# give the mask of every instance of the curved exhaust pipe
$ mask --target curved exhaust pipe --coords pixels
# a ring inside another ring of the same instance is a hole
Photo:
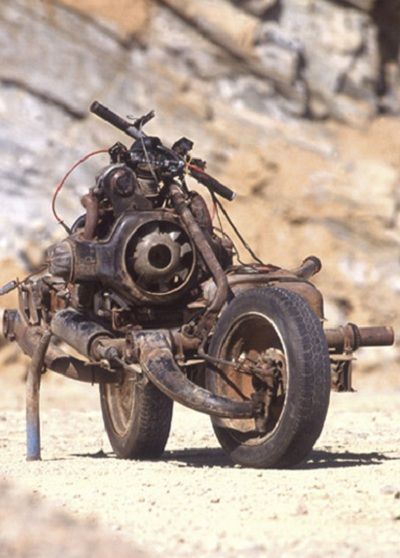
[[[138,362],[144,373],[153,384],[170,398],[188,407],[200,412],[225,418],[250,418],[256,416],[256,404],[252,401],[239,401],[215,395],[209,391],[200,387],[189,380],[176,363],[172,350],[173,343],[170,330],[145,330],[147,331],[131,332],[128,339],[129,347],[125,344],[125,355],[128,361]],[[51,323],[51,329],[54,334],[83,354],[96,358],[96,343],[105,341],[108,347],[112,346],[120,347],[120,339],[112,339],[109,332],[96,322],[88,321],[82,314],[72,309],[66,309],[58,312],[54,317]]]
[[[152,383],[158,387],[161,391],[174,400],[190,408],[206,414],[227,418],[251,418],[255,416],[255,403],[251,401],[239,401],[215,395],[209,391],[200,387],[189,380],[180,369],[176,363],[172,353],[169,332],[161,330],[137,332],[133,337],[133,342],[138,354],[138,359],[143,371]]]

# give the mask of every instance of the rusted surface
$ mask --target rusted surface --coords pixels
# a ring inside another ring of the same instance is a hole
[[[45,356],[44,364],[47,368],[63,375],[71,379],[89,383],[112,383],[118,381],[119,377],[118,374],[105,370],[95,365],[90,364],[66,354],[57,346],[52,343],[50,343]],[[32,357],[39,342],[44,332],[40,326],[29,326],[23,319],[19,313],[13,314],[13,326],[9,325],[9,334],[19,345],[25,354]]]
[[[393,328],[384,326],[366,327],[359,327],[354,324],[349,324],[333,329],[325,329],[325,333],[329,347],[334,349],[338,352],[345,352],[349,349],[355,352],[359,347],[386,346],[391,346],[394,342],[394,332]]]
[[[26,354],[33,357],[27,399],[30,414],[28,430],[33,428],[37,455],[39,374],[43,365],[70,378],[86,382],[130,384],[139,375],[144,382],[150,382],[170,398],[198,411],[217,417],[222,428],[235,428],[240,439],[269,435],[279,423],[285,408],[288,370],[285,351],[285,340],[280,338],[268,316],[244,311],[228,328],[227,340],[218,358],[208,353],[222,310],[244,291],[255,288],[266,289],[307,310],[308,319],[318,321],[302,299],[322,322],[324,318],[323,295],[309,280],[323,267],[316,256],[308,256],[298,267],[288,270],[261,261],[242,236],[217,196],[232,201],[235,196],[233,191],[205,172],[206,162],[192,157],[193,142],[183,136],[169,148],[157,137],[146,135],[142,128],[155,114],[151,112],[134,121],[127,121],[95,101],[90,110],[136,140],[129,148],[118,142],[109,149],[110,162],[97,176],[95,186],[81,199],[87,215],[78,218],[65,239],[49,248],[46,255],[46,266],[23,280],[9,283],[0,290],[0,295],[18,287],[19,309],[4,312],[3,330],[8,340],[16,340]],[[391,345],[394,340],[393,329],[385,327],[364,327],[348,324],[340,328],[324,330],[329,351],[325,360],[325,372],[329,374],[329,356],[331,360],[332,388],[350,392],[353,354],[359,347]],[[233,258],[236,248],[227,233],[214,227],[206,204],[200,194],[189,191],[186,181],[188,173],[210,191],[215,213],[221,211],[253,261],[247,264]],[[61,350],[58,341],[63,341],[86,359],[80,360]],[[134,408],[134,389],[128,389],[130,408]],[[320,346],[327,348],[320,330]]]
[[[81,200],[82,205],[86,210],[85,222],[83,236],[84,240],[92,240],[94,236],[99,216],[99,204],[97,199],[93,192],[89,192],[89,193],[83,196]]]
[[[323,298],[321,293],[314,285],[283,270],[266,273],[253,273],[228,275],[228,284],[233,290],[251,288],[251,287],[273,285],[295,292],[305,299],[315,313],[322,319],[324,318]]]
[[[228,295],[228,284],[226,276],[211,247],[200,227],[195,220],[192,214],[185,203],[185,199],[180,189],[176,184],[172,184],[170,189],[173,202],[176,209],[182,220],[188,229],[197,248],[204,259],[215,281],[217,288],[213,299],[207,310],[208,313],[214,313],[219,312],[226,300]]]
[[[238,436],[252,436],[256,431],[265,433],[273,428],[279,418],[285,400],[286,378],[286,356],[277,332],[272,324],[263,317],[255,315],[245,316],[237,322],[227,336],[221,348],[221,356],[223,364],[211,366],[208,371],[208,384],[213,386],[213,390],[218,394],[239,401],[251,399],[262,406],[263,412],[257,419],[218,419],[217,423],[221,426],[231,428],[238,432]]]
[[[41,337],[37,346],[32,356],[32,359],[28,370],[26,382],[26,433],[27,441],[26,446],[27,450],[26,457],[28,461],[40,460],[41,456],[40,437],[40,431],[39,396],[42,370],[44,365],[46,353],[51,339],[51,331],[45,331]]]
[[[88,319],[80,313],[73,309],[65,309],[56,313],[51,323],[51,329],[54,334],[67,343],[81,354],[86,356],[90,356],[92,343],[99,337],[111,337],[112,335],[110,331],[98,323]]]
[[[138,348],[139,361],[145,373],[156,386],[167,395],[183,405],[204,413],[222,417],[251,417],[255,415],[255,405],[251,400],[245,401],[239,401],[226,397],[216,395],[196,385],[185,376],[177,365],[172,353],[168,333],[160,331],[138,333],[135,337],[135,343]]]
[[[322,263],[320,259],[314,256],[309,256],[305,258],[299,267],[292,270],[291,272],[298,277],[307,280],[316,274],[319,273],[322,268]]]

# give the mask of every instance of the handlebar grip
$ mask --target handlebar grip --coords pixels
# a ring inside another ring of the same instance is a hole
[[[135,139],[140,139],[143,135],[135,126],[128,121],[122,118],[108,108],[97,101],[94,101],[90,107],[90,111],[95,114],[99,117],[106,121]]]
[[[220,196],[229,201],[233,201],[237,194],[229,188],[218,181],[203,171],[192,166],[191,165],[190,170],[191,175],[198,181]]]

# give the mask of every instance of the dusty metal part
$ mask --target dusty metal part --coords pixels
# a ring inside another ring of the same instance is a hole
[[[211,236],[213,230],[212,221],[209,211],[205,202],[202,196],[195,192],[192,191],[190,201],[190,209],[195,219],[201,228],[203,230]]]
[[[99,204],[98,200],[92,191],[83,196],[81,200],[82,205],[86,210],[85,222],[83,234],[83,239],[88,241],[93,239],[98,222],[99,216]]]
[[[68,282],[72,281],[74,273],[74,256],[71,242],[67,239],[48,248],[46,252],[46,259],[49,265],[49,270],[52,275],[63,279]]]
[[[200,227],[195,220],[178,185],[173,183],[170,187],[170,191],[174,206],[188,230],[197,248],[202,256],[214,279],[217,287],[214,298],[206,311],[206,315],[215,314],[219,312],[226,301],[228,296],[228,285],[227,278],[210,245]]]
[[[350,347],[353,352],[360,347],[375,346],[391,346],[394,342],[394,333],[393,328],[384,326],[366,327],[360,327],[350,323],[334,329],[325,329],[325,334],[327,341],[329,347],[340,353],[345,352],[346,348]]]
[[[156,330],[152,331],[148,330],[140,332],[133,333],[133,340],[138,352],[139,361],[144,372],[149,378],[161,391],[174,400],[188,407],[201,412],[221,417],[242,418],[255,416],[255,404],[251,401],[235,401],[226,397],[218,396],[196,385],[187,378],[177,365],[173,356],[170,336],[168,331]]]
[[[51,332],[46,329],[41,336],[38,344],[33,354],[28,370],[26,382],[26,457],[27,461],[40,460],[41,456],[40,437],[40,403],[39,399],[40,391],[41,375],[45,360],[46,353],[52,336]]]
[[[354,358],[351,352],[350,354],[335,355],[331,355],[331,389],[337,392],[354,392],[352,384],[352,371]]]
[[[71,379],[89,383],[111,383],[118,382],[120,377],[118,372],[112,372],[95,365],[86,362],[66,354],[62,349],[51,342],[46,353],[44,364],[47,368],[63,375]],[[23,318],[20,312],[16,311],[9,311],[7,321],[5,328],[7,331],[7,338],[16,341],[26,355],[32,357],[40,339],[45,331],[39,326],[30,326]]]
[[[13,280],[8,282],[0,288],[0,296],[6,295],[7,294],[17,288],[18,284],[19,283],[15,280]]]
[[[319,272],[322,268],[322,263],[320,259],[315,256],[309,256],[304,259],[300,266],[290,271],[298,277],[306,280],[310,278]]]
[[[112,333],[98,323],[87,319],[85,316],[73,309],[70,308],[57,312],[54,316],[51,322],[51,330],[53,334],[64,341],[83,355],[87,356],[91,356],[91,346],[95,339],[99,337],[112,337]]]
[[[164,305],[183,300],[189,290],[195,277],[196,259],[191,238],[186,239],[191,248],[193,256],[187,271],[182,279],[174,283],[172,274],[172,283],[167,290],[152,289],[150,283],[148,287],[141,281],[139,285],[136,281],[139,276],[134,268],[135,249],[138,243],[156,228],[172,230],[176,236],[179,232],[186,234],[175,213],[170,210],[160,209],[161,210],[144,211],[128,210],[117,219],[109,235],[100,242],[93,240],[85,240],[77,233],[50,249],[48,255],[51,272],[58,275],[71,282],[97,281],[106,287],[111,288],[128,300],[143,305]],[[179,265],[176,269],[176,275],[181,272]],[[181,245],[177,248],[182,249]]]
[[[153,221],[138,230],[129,242],[127,260],[127,266],[137,286],[147,293],[152,294],[168,293],[184,286],[190,280],[196,260],[194,248],[191,243],[190,238],[180,225],[159,221]]]
[[[222,343],[218,352],[220,363],[207,368],[207,385],[216,394],[237,400],[252,399],[255,404],[262,404],[263,411],[254,420],[244,419],[213,419],[214,423],[222,427],[231,429],[237,433],[238,437],[251,438],[255,432],[264,434],[272,430],[279,419],[284,405],[287,377],[287,366],[285,350],[275,327],[270,321],[255,313],[244,316],[233,323]]]
[[[354,391],[352,384],[353,353],[360,347],[373,346],[389,346],[393,344],[394,340],[394,332],[392,328],[388,327],[359,327],[354,324],[350,323],[335,329],[326,329],[325,334],[331,353],[332,389],[339,392],[350,392]]]
[[[100,361],[105,360],[109,362],[115,361],[116,362],[120,361],[123,358],[125,349],[126,342],[126,338],[120,338],[116,339],[111,337],[99,336],[94,339],[90,345],[90,356],[96,361]]]
[[[2,329],[4,337],[11,342],[16,340],[14,331],[16,326],[17,319],[18,320],[20,315],[18,310],[6,309],[3,314],[2,325]]]
[[[291,274],[282,270],[266,273],[252,273],[228,275],[228,282],[232,290],[247,288],[258,286],[274,285],[295,292],[304,298],[314,312],[322,319],[324,319],[324,315],[323,298],[321,292],[312,284],[305,279]]]

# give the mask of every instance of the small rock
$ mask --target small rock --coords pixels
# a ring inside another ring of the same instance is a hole
[[[385,485],[385,486],[381,488],[381,493],[387,495],[391,495],[393,494],[396,499],[396,495],[397,494],[399,494],[397,497],[398,498],[400,497],[400,493],[400,491],[397,489],[399,488],[392,485]]]
[[[296,510],[295,515],[306,515],[308,514],[308,510],[305,504],[301,502],[298,506]]]

